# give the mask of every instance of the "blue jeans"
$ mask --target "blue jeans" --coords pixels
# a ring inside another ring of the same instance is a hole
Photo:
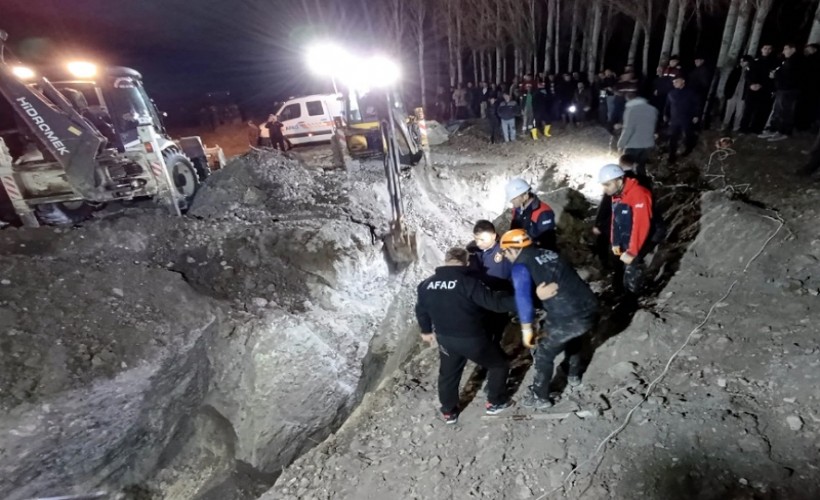
[[[502,128],[502,132],[505,142],[516,141],[515,119],[505,119],[501,121]]]

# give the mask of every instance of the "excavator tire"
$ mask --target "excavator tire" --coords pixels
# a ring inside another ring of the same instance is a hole
[[[192,161],[181,152],[172,147],[163,151],[163,157],[172,179],[177,190],[184,201],[184,208],[189,205],[201,184],[200,174]]]
[[[196,170],[200,183],[204,182],[211,174],[211,170],[206,157],[200,157],[198,158],[192,158],[191,160]]]

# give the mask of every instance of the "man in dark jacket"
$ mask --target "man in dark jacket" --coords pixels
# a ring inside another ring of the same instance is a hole
[[[515,142],[516,138],[516,129],[515,124],[516,118],[520,113],[520,108],[517,102],[512,99],[509,93],[503,93],[503,99],[497,104],[497,114],[500,120],[502,133],[504,142]]]
[[[741,130],[741,124],[744,114],[745,104],[748,92],[748,77],[750,65],[753,60],[752,56],[747,55],[743,55],[738,66],[734,68],[727,79],[723,97],[726,104],[726,109],[722,127],[724,131],[730,130],[737,132]]]
[[[694,127],[699,122],[702,105],[697,94],[687,87],[685,76],[679,75],[673,79],[674,90],[668,95],[664,117],[668,125],[669,143],[669,162],[673,163],[677,161],[678,145],[681,137],[683,136],[685,149],[684,155],[688,155],[694,148],[697,140]]]
[[[513,208],[511,229],[524,229],[537,247],[549,249],[555,251],[557,246],[555,214],[549,205],[539,199],[526,181],[520,178],[513,178],[507,185],[505,190],[508,203],[512,204]]]
[[[698,96],[702,103],[706,101],[712,81],[712,71],[705,63],[705,59],[702,57],[697,57],[694,61],[695,67],[689,74],[687,80],[689,85]]]
[[[741,130],[750,132],[759,133],[763,131],[771,111],[772,106],[773,84],[770,74],[777,66],[777,61],[773,53],[773,45],[767,44],[761,47],[759,56],[750,66],[748,76],[748,84],[749,84],[743,121],[741,125]]]
[[[545,83],[542,82],[538,84],[538,88],[533,97],[533,104],[536,129],[540,131],[547,138],[551,137],[551,128],[553,117],[551,116],[552,102],[552,97],[546,87]]]
[[[489,129],[490,141],[491,145],[502,141],[501,128],[501,120],[498,114],[498,100],[494,95],[490,95],[486,104],[485,114]]]
[[[499,237],[493,224],[486,220],[479,220],[475,225],[473,231],[474,241],[468,245],[467,249],[470,253],[470,267],[478,278],[493,291],[512,293],[511,274],[511,265],[504,257],[499,242]],[[501,343],[505,329],[509,322],[509,315],[505,313],[499,314],[489,314],[487,328],[494,342]]]
[[[757,137],[774,142],[787,139],[793,131],[797,103],[800,96],[800,71],[796,44],[786,44],[783,50],[784,59],[780,66],[771,73],[770,77],[774,80],[775,92],[775,98],[774,107],[769,122],[769,128]]]
[[[438,389],[442,415],[447,424],[454,424],[458,421],[459,383],[467,361],[472,361],[488,370],[488,401],[486,405],[486,413],[492,416],[511,406],[505,390],[509,366],[507,358],[499,345],[492,340],[486,328],[487,312],[514,312],[516,308],[514,296],[493,292],[479,280],[471,275],[468,266],[468,252],[460,248],[452,248],[445,255],[445,266],[437,268],[434,275],[418,285],[418,298],[415,310],[423,341],[432,344],[438,342],[440,354]]]
[[[597,322],[598,300],[587,283],[583,281],[574,269],[553,251],[536,248],[525,231],[517,229],[509,231],[502,236],[501,246],[507,259],[513,263],[512,276],[518,313],[522,330],[522,341],[526,347],[536,347],[533,354],[535,374],[527,395],[520,400],[522,406],[538,409],[549,408],[553,403],[550,398],[550,384],[553,376],[554,360],[563,351],[567,360],[568,383],[573,386],[580,384],[582,371],[581,354],[584,336],[592,330]],[[547,314],[542,328],[535,323],[535,310],[533,302],[533,291],[538,284],[538,298],[542,301],[541,305]]]

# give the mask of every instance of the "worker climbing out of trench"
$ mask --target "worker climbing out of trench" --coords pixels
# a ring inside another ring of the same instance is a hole
[[[552,250],[537,248],[528,234],[523,229],[515,229],[503,234],[500,244],[505,256],[513,265],[511,274],[515,293],[516,308],[521,325],[522,343],[527,347],[532,347],[535,372],[533,382],[520,402],[522,406],[534,409],[546,409],[553,405],[550,388],[553,376],[555,358],[563,351],[568,359],[568,381],[571,386],[580,385],[583,368],[581,356],[586,340],[598,321],[598,299],[589,286],[565,260]],[[533,300],[534,288],[547,317],[541,322],[536,322],[536,305]]]

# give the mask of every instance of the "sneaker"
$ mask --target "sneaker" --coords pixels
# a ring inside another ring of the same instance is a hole
[[[581,385],[582,381],[580,376],[576,375],[569,375],[567,379],[569,385],[573,387],[577,387],[577,386]]]
[[[763,139],[768,139],[776,135],[778,133],[771,131],[764,131],[764,132],[758,135],[757,137]]]
[[[548,398],[542,398],[538,396],[530,390],[528,394],[521,399],[520,404],[524,407],[537,410],[546,409],[553,407],[553,402]]]
[[[489,402],[487,402],[485,406],[487,415],[496,415],[511,407],[512,405],[511,401],[506,401],[506,402],[499,404],[494,405]]]
[[[442,416],[444,420],[447,425],[453,425],[457,423],[458,421],[458,414],[457,412],[453,412],[445,413],[443,411]]]
[[[788,139],[788,135],[780,134],[779,133],[772,136],[768,139],[768,142],[774,142],[781,141],[787,139]]]

